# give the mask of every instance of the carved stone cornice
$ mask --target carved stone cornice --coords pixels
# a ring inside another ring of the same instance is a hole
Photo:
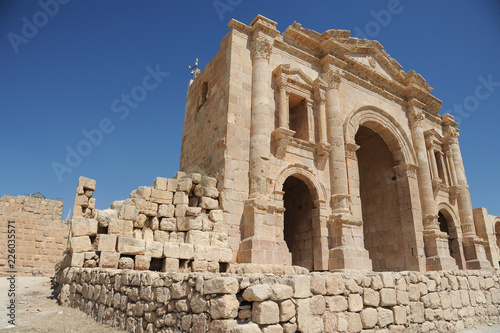
[[[293,136],[295,133],[295,131],[286,128],[280,127],[276,129],[271,133],[271,134],[276,143],[276,156],[278,159],[282,159],[285,157],[288,145],[291,143]]]
[[[272,52],[272,45],[266,38],[260,37],[255,38],[257,39],[252,40],[251,45],[251,49],[252,59],[255,61],[259,59],[264,59],[268,61],[270,60],[270,56]]]
[[[316,144],[316,148],[315,148],[317,159],[317,168],[320,170],[324,170],[327,161],[330,155],[331,147],[330,143],[324,142],[320,142]]]

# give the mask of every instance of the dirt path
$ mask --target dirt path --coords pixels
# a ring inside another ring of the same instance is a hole
[[[10,298],[8,297],[9,283],[5,277],[0,277],[0,332],[7,332],[11,333],[18,332],[23,333],[40,332],[67,332],[90,333],[123,332],[103,325],[98,323],[79,310],[58,305],[56,300],[52,298],[51,281],[49,277],[17,277],[16,284],[16,311],[15,326],[9,325],[6,310]]]
[[[9,287],[9,283],[5,277],[0,277],[0,332],[15,333],[49,332],[104,333],[123,332],[98,323],[79,310],[67,307],[59,306],[56,300],[52,298],[51,279],[46,277],[18,277],[16,281],[16,326],[9,325],[6,311],[9,300],[8,293]],[[500,324],[491,326],[485,325],[475,329],[465,331],[462,333],[489,333],[500,332]]]

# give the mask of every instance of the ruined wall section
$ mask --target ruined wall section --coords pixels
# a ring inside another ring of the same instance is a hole
[[[67,267],[94,267],[160,271],[165,272],[214,272],[225,271],[232,258],[232,252],[227,242],[226,227],[223,214],[219,207],[219,193],[216,179],[196,173],[188,175],[180,171],[173,179],[156,178],[152,187],[143,186],[133,191],[127,200],[113,202],[108,210],[95,211],[95,218],[78,218],[71,221],[71,235],[66,253],[58,264],[58,270]],[[79,185],[83,180],[88,183],[92,180],[81,177]]]
[[[33,197],[21,196],[16,197],[4,195],[0,200],[0,243],[3,247],[0,256],[0,275],[4,275],[10,270],[8,252],[8,239],[15,239],[15,270],[19,276],[43,275],[50,276],[54,274],[54,265],[62,254],[67,242],[69,221],[61,221],[63,202]],[[13,221],[14,228],[8,228],[9,221]],[[8,235],[15,235],[15,238],[8,238]],[[15,230],[15,233],[8,233],[9,230]]]
[[[500,216],[495,216],[488,213],[486,208],[480,207],[473,210],[474,221],[477,235],[484,240],[484,245],[487,259],[488,259],[494,268],[499,268],[500,262],[500,234],[498,229],[500,229]]]
[[[188,90],[186,104],[180,162],[180,170],[190,172],[199,170],[220,180],[224,171],[224,152],[226,148],[226,139],[227,107],[229,96],[228,92],[229,72],[228,52],[227,48],[228,38],[226,37],[221,43],[221,48],[211,61],[207,64],[203,70],[192,82]]]
[[[368,330],[398,332],[452,332],[474,327],[482,323],[498,323],[500,312],[500,271],[471,271],[376,273],[319,273],[277,276],[260,274],[244,275],[240,274],[174,273],[144,272],[102,269],[70,268],[58,275],[58,282],[63,285],[58,299],[64,305],[80,309],[99,322],[132,332],[297,332],[363,332]]]

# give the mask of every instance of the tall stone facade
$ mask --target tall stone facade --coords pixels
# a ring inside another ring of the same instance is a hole
[[[22,196],[15,197],[5,195],[0,198],[0,243],[3,247],[0,256],[0,275],[6,275],[13,271],[22,276],[41,275],[50,276],[54,275],[54,266],[66,247],[70,222],[61,220],[64,202],[34,197]]]
[[[294,23],[281,34],[276,28],[277,23],[259,15],[249,25],[233,20],[218,52],[188,88],[180,167],[184,171],[195,165],[217,178],[227,226],[228,241],[233,251],[233,262],[245,263],[299,265],[311,270],[420,271],[498,267],[498,247],[493,223],[499,219],[481,211],[473,211],[458,139],[459,131],[452,115],[439,115],[441,101],[431,95],[432,89],[422,76],[414,71],[405,72],[399,63],[388,55],[377,41],[352,38],[349,31],[332,29],[320,34]]]

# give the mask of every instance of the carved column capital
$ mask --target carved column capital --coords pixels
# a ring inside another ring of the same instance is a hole
[[[450,126],[449,126],[445,128],[445,132],[443,140],[443,144],[447,146],[451,145],[452,144],[458,143],[459,131],[458,129]]]
[[[422,110],[415,108],[417,107],[411,106],[408,111],[407,116],[410,122],[410,124],[412,127],[417,126],[422,126],[422,122],[425,118],[425,116]]]
[[[331,69],[321,74],[322,79],[327,83],[328,90],[329,89],[338,89],[340,82],[341,82],[341,78],[340,74]]]
[[[261,37],[257,37],[256,39],[251,42],[251,50],[252,58],[254,61],[260,59],[264,59],[268,61],[270,60],[270,56],[272,52],[272,46],[270,42],[266,39]]]
[[[357,160],[357,151],[360,147],[360,146],[354,143],[346,143],[345,146],[346,153],[346,157],[355,160]]]
[[[402,164],[395,166],[393,169],[395,170],[397,179],[398,178],[403,178],[407,177],[408,178],[412,178],[416,179],[417,178],[417,174],[418,166],[411,164]]]

